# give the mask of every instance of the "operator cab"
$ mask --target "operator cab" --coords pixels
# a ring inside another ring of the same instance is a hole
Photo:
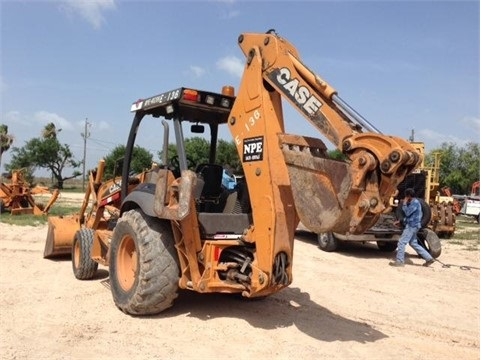
[[[231,110],[235,100],[233,87],[225,86],[221,94],[185,88],[180,88],[157,95],[146,99],[142,99],[132,104],[131,109],[135,114],[126,149],[123,167],[123,179],[128,174],[137,132],[143,117],[163,118],[164,134],[164,140],[162,154],[162,168],[170,170],[175,178],[180,178],[183,171],[192,169],[196,174],[196,184],[193,191],[199,222],[203,237],[214,238],[222,233],[222,238],[226,238],[234,230],[233,236],[240,234],[249,226],[251,215],[247,186],[245,182],[236,178],[227,168],[224,164],[216,163],[219,125],[227,124]],[[195,163],[186,153],[183,126],[186,122],[190,123],[190,129],[192,134],[202,134],[208,131],[209,153],[207,162]],[[138,186],[134,191],[140,191],[154,195],[156,187],[156,173],[159,169],[153,169],[151,174],[147,177],[148,181]],[[178,154],[168,159],[168,153],[170,120],[174,129],[176,152]],[[127,184],[122,183],[122,199],[126,199],[128,191]],[[147,213],[152,216],[141,204],[137,204]]]

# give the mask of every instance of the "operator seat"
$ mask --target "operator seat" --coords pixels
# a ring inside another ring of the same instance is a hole
[[[200,197],[205,200],[218,200],[223,190],[221,185],[222,183],[223,166],[216,164],[201,164],[197,166],[196,171],[204,181],[204,185],[202,189]]]

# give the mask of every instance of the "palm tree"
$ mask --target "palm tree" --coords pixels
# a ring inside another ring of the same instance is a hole
[[[57,136],[57,133],[61,131],[63,129],[57,129],[54,123],[51,122],[46,125],[42,131],[42,137],[46,139],[50,138],[54,138],[54,140]]]

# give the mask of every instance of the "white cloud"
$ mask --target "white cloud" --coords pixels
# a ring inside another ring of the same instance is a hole
[[[240,15],[240,11],[238,10],[230,10],[223,12],[221,15],[221,19],[224,20],[230,20],[234,18],[239,16]]]
[[[468,142],[467,138],[460,138],[456,136],[448,134],[443,134],[435,131],[431,129],[423,129],[420,131],[418,131],[417,138],[423,139],[424,144],[425,142],[426,149],[432,149],[440,147],[444,143],[454,143],[458,146],[464,146]]]
[[[4,119],[6,123],[19,123],[24,124],[26,123],[22,117],[20,112],[15,110],[14,111],[10,111],[5,114]]]
[[[94,29],[99,29],[105,21],[103,14],[103,12],[108,10],[112,10],[116,8],[115,0],[63,0],[64,6],[60,9],[65,10],[68,15],[72,14],[76,14],[81,16],[81,17],[92,25]]]
[[[105,121],[102,121],[96,125],[96,129],[97,128],[100,130],[109,130],[111,128],[110,124]]]
[[[474,116],[464,116],[460,121],[461,124],[470,129],[475,131],[480,132],[480,118],[478,118]]]
[[[69,121],[55,113],[51,113],[46,111],[38,111],[33,115],[34,120],[43,125],[45,125],[51,122],[55,124],[58,129],[67,130],[67,131],[71,130],[75,130],[73,126]]]
[[[217,61],[217,63],[216,64],[218,68],[227,72],[232,75],[237,76],[235,77],[241,78],[242,75],[244,70],[244,61],[234,56],[227,56]]]
[[[95,131],[93,130],[99,131],[103,131],[110,130],[111,128],[110,124],[108,122],[104,121],[97,122],[87,119],[87,134],[91,134]],[[75,128],[81,132],[82,133],[84,133],[86,124],[86,120],[78,120],[80,121],[76,121]]]
[[[206,72],[207,71],[203,68],[198,66],[192,65],[190,67],[190,73],[191,73],[195,76],[193,77],[199,78],[203,76]]]

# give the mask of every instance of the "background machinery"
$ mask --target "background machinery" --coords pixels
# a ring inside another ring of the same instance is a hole
[[[52,195],[48,202],[45,206],[40,206],[36,204],[33,195],[48,193],[51,193],[47,188],[38,186],[32,187],[24,179],[22,170],[13,170],[10,179],[10,183],[0,182],[0,214],[6,211],[13,215],[24,214],[43,215],[47,214],[51,207],[57,199],[60,191],[56,188],[52,193]]]
[[[134,117],[128,138],[121,176],[106,182],[102,180],[102,161],[92,178],[84,203],[90,202],[90,207],[84,204],[79,214],[71,218],[51,218],[44,257],[57,255],[71,246],[74,275],[80,279],[92,279],[99,264],[109,266],[110,286],[115,304],[125,313],[142,315],[158,313],[171,306],[180,288],[203,293],[216,292],[240,294],[247,298],[267,296],[287,287],[292,281],[294,233],[300,219],[311,230],[318,233],[329,231],[360,234],[373,225],[389,204],[390,198],[398,185],[419,163],[420,159],[416,150],[404,139],[381,134],[341,99],[332,87],[302,63],[296,49],[273,31],[264,34],[248,33],[239,35],[238,42],[247,60],[236,98],[232,87],[225,87],[221,94],[187,88],[180,88],[137,101],[131,107]],[[130,161],[141,121],[155,121],[161,117],[164,128],[163,162],[134,177],[130,171]],[[230,190],[222,187],[223,164],[216,163],[216,147],[220,125],[229,128],[243,166],[244,177]],[[332,160],[328,157],[325,145],[320,139],[286,134],[282,108],[282,98],[292,105],[326,138],[345,154],[347,161]],[[208,164],[193,164],[186,155],[183,139],[187,124],[195,134],[208,128],[211,146]],[[172,125],[178,156],[167,160],[168,133]]]
[[[405,178],[398,187],[398,193],[396,197],[397,203],[403,196],[404,190],[409,187],[414,188],[416,192],[416,196],[422,199],[430,206],[431,212],[430,220],[426,226],[433,231],[440,237],[450,238],[454,233],[456,226],[456,210],[454,207],[454,198],[449,194],[440,188],[439,180],[440,176],[440,153],[434,151],[432,159],[433,163],[429,165],[425,163],[425,147],[423,142],[411,142],[412,146],[418,150],[422,159],[421,165]]]
[[[480,223],[480,181],[477,181],[472,184],[471,191],[470,195],[451,195],[454,199],[455,209],[457,215],[459,214],[474,217],[477,222]],[[445,190],[450,194],[450,189]]]

